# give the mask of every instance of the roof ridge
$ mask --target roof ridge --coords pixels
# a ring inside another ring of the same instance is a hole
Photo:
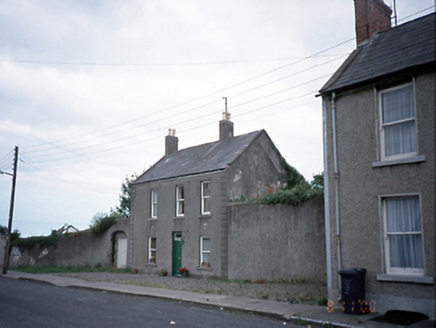
[[[259,130],[229,138],[186,148],[164,156],[147,170],[141,176],[137,178],[133,184],[139,184],[147,182],[162,180],[211,172],[225,170],[227,166],[238,158],[252,143],[265,130]]]

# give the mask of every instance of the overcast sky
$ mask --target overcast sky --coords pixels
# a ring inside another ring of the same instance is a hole
[[[169,128],[176,129],[180,149],[218,140],[218,124],[224,109],[223,97],[227,97],[236,135],[265,129],[286,160],[308,179],[323,171],[321,101],[315,94],[355,47],[354,10],[353,0],[237,0],[190,0],[64,1],[2,0],[0,6],[0,170],[12,172],[13,146],[19,146],[19,164],[13,229],[19,229],[23,236],[46,235],[68,223],[81,230],[88,228],[92,217],[99,212],[108,212],[117,205],[121,184],[125,177],[134,173],[140,174],[163,156],[165,136]],[[398,18],[400,24],[432,12],[434,0],[397,0]],[[7,226],[12,177],[0,174],[0,225]]]

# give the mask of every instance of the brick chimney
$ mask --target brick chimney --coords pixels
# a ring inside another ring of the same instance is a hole
[[[165,138],[165,155],[169,155],[173,153],[178,151],[178,139],[175,135],[176,130],[174,129],[168,129],[168,134]]]
[[[219,128],[220,139],[218,140],[223,140],[228,138],[232,138],[234,135],[234,126],[233,122],[230,121],[230,113],[226,112],[223,112],[223,118],[219,123],[220,130]]]
[[[370,39],[375,33],[391,29],[391,18],[392,10],[385,4],[383,0],[354,0],[355,8],[355,22],[357,45],[358,47],[363,42]]]

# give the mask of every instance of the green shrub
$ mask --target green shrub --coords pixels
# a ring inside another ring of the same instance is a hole
[[[115,224],[118,217],[121,217],[121,215],[113,213],[109,215],[105,213],[97,213],[93,218],[91,222],[90,227],[92,229],[93,233],[97,235],[101,235],[103,234]]]

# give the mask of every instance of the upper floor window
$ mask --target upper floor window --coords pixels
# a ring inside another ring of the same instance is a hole
[[[382,160],[403,158],[412,156],[417,154],[417,144],[416,121],[413,83],[409,83],[401,86],[385,90],[380,92],[380,112],[381,134],[381,154]]]
[[[201,183],[201,214],[210,214],[210,183],[209,181],[205,181]]]
[[[157,218],[157,206],[158,196],[157,189],[152,189],[150,195],[150,217],[153,218]]]
[[[176,216],[180,217],[183,216],[184,216],[185,210],[185,202],[184,187],[182,186],[176,186]]]
[[[423,275],[424,271],[423,236],[419,196],[410,196],[388,197],[382,199],[384,226],[386,270],[388,274],[401,274],[408,275],[412,274]]]

